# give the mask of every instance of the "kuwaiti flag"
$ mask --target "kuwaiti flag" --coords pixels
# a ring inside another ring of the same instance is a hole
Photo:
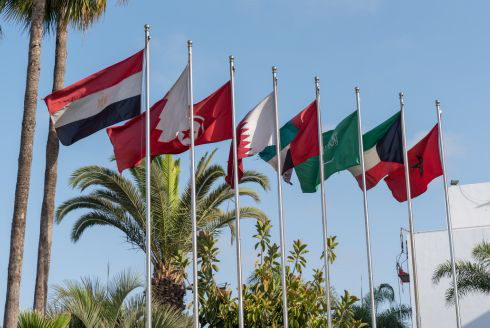
[[[319,155],[317,108],[316,101],[313,101],[310,105],[283,126],[280,130],[280,148],[281,150],[280,159],[283,164],[281,174],[286,182],[290,183],[293,168],[301,164],[311,158]],[[278,159],[275,144],[267,147],[259,153],[260,157],[271,165],[276,169]]]
[[[275,123],[274,100],[274,94],[270,93],[253,108],[238,125],[236,129],[237,140],[238,180],[239,182],[243,175],[243,160],[244,158],[253,156],[261,152],[267,147],[275,144]],[[234,187],[234,181],[233,172],[234,168],[233,155],[233,143],[231,143],[230,148],[228,164],[228,173],[225,179],[230,186]]]
[[[190,146],[190,128],[189,115],[180,113],[163,113],[167,111],[189,111],[188,101],[189,86],[186,82],[188,71],[187,67],[165,97],[153,105],[150,110],[150,148],[152,157],[164,154],[177,154],[187,151]],[[194,105],[194,122],[195,146],[222,141],[232,138],[231,86],[228,81],[212,94]],[[145,156],[146,141],[145,136],[145,112],[120,126],[108,128],[107,132],[113,146],[118,169],[121,173],[125,169],[135,167]],[[161,141],[161,137],[164,131],[160,130],[164,126],[170,126],[166,136],[174,136],[167,142]],[[174,124],[163,125],[162,117],[173,121]],[[178,126],[178,131],[169,132],[174,126]]]
[[[144,54],[143,50],[130,57],[61,90],[55,92],[45,98],[46,103],[59,139],[62,144],[67,146],[104,128],[136,116],[140,113],[142,85],[142,70]]]
[[[370,189],[389,174],[399,168],[403,165],[403,153],[401,127],[401,114],[398,112],[380,125],[363,135],[363,142],[364,156],[366,175],[366,189]],[[359,164],[348,169],[358,181],[360,187],[362,188],[362,169]]]

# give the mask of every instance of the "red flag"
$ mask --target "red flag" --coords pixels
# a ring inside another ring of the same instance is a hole
[[[408,152],[409,171],[411,192],[411,198],[414,198],[424,193],[427,189],[430,182],[443,174],[442,166],[440,158],[438,134],[438,125],[436,124],[429,134],[420,141],[411,149]],[[403,166],[386,177],[385,180],[393,195],[399,202],[403,202],[407,200],[407,196],[405,176],[405,169]]]
[[[229,81],[215,92],[200,102],[194,105],[194,117],[195,145],[199,145],[217,142],[232,138],[231,90]],[[125,169],[135,167],[145,156],[145,117],[146,113],[143,113],[121,126],[106,129],[112,143],[119,171],[121,172]],[[159,139],[162,131],[156,128],[159,121],[161,112],[164,110],[167,99],[163,99],[154,104],[150,110],[150,127],[151,153],[152,157],[163,154],[179,154],[188,150],[190,146],[190,129],[178,133],[176,138],[168,142],[160,142]]]

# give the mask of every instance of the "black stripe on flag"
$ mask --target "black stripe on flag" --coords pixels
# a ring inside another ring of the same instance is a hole
[[[379,157],[381,161],[386,162],[392,162],[399,163],[403,164],[403,149],[402,142],[401,119],[401,115],[391,126],[384,136],[380,139],[376,145],[376,149]]]
[[[58,137],[61,143],[66,146],[70,145],[81,139],[86,137],[100,130],[115,124],[119,122],[127,120],[140,114],[141,104],[141,95],[137,95],[111,104],[95,115],[87,118],[66,124],[57,128],[56,129]]]

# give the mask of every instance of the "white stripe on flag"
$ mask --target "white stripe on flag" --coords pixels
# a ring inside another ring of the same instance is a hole
[[[141,95],[142,91],[142,72],[139,72],[128,77],[117,84],[111,87],[89,95],[83,98],[76,100],[55,113],[51,117],[56,128],[71,123],[91,117],[99,113],[112,104],[136,96]]]
[[[366,172],[377,165],[377,164],[381,162],[381,160],[378,155],[376,145],[375,146],[364,152],[364,158],[365,168]],[[355,177],[360,175],[362,174],[362,170],[361,165],[357,165],[349,168],[348,169]]]

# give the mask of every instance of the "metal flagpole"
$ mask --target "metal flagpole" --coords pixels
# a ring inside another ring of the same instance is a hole
[[[320,108],[320,80],[318,76],[315,79],[316,101],[317,108],[318,136],[319,153],[320,177],[321,194],[322,214],[322,219],[323,235],[325,275],[326,291],[327,313],[327,317],[328,327],[332,327],[331,309],[330,290],[330,275],[328,253],[329,255],[328,244],[328,232],[327,227],[326,204],[324,181],[324,171],[323,148],[322,125],[321,113]]]
[[[440,153],[441,160],[443,171],[443,176],[445,196],[446,212],[446,218],[447,222],[449,243],[450,249],[451,267],[453,279],[454,291],[455,304],[456,316],[456,320],[457,328],[461,328],[461,320],[459,302],[458,288],[457,283],[457,274],[455,261],[455,256],[451,215],[450,208],[450,204],[448,194],[448,187],[446,170],[445,159],[445,151],[443,138],[442,119],[441,117],[442,113],[440,107],[440,100],[435,100],[438,121]]]
[[[376,306],[375,302],[373,281],[372,266],[371,245],[370,228],[369,224],[368,203],[366,187],[366,179],[364,157],[362,126],[361,114],[360,105],[360,89],[355,86],[356,100],[358,119],[358,133],[359,149],[360,163],[362,171],[362,183],[364,206],[365,227],[366,241],[367,254],[368,268],[368,275],[370,294],[371,322],[371,327],[376,328]]]
[[[145,33],[145,78],[146,112],[145,116],[146,122],[146,195],[146,328],[151,328],[151,305],[152,301],[151,290],[151,199],[150,195],[151,187],[150,180],[151,162],[150,139],[150,119],[149,90],[150,92],[149,83],[149,45],[150,37],[149,33],[150,27],[147,23],[144,27]]]
[[[283,293],[282,293],[284,328],[288,328],[288,317],[286,273],[285,264],[286,266],[285,247],[284,221],[283,214],[283,205],[282,182],[282,169],[281,156],[280,135],[279,126],[278,107],[277,84],[277,67],[273,66],[272,68],[273,82],[274,98],[275,120],[276,142],[276,148],[277,162],[276,166],[277,172],[278,196],[279,218],[280,239],[281,257],[281,280]]]
[[[238,308],[239,328],[244,328],[243,305],[242,263],[241,252],[241,245],[240,222],[240,212],[239,189],[238,171],[237,148],[236,123],[235,102],[234,84],[235,76],[234,56],[229,56],[230,68],[231,94],[231,100],[233,127],[233,156],[234,164],[233,171],[234,175],[235,203],[236,223],[235,227],[236,237],[237,270],[238,298]]]
[[[409,167],[407,151],[406,133],[405,124],[404,97],[403,93],[401,91],[399,94],[400,105],[401,119],[402,141],[404,163],[405,175],[406,188],[407,194],[408,214],[409,224],[409,233],[411,248],[411,255],[412,277],[414,292],[414,298],[416,318],[416,327],[421,328],[421,322],[419,302],[418,281],[416,261],[416,255],[414,237],[414,230],[413,215],[411,195],[411,188],[409,176]]]
[[[197,248],[197,230],[196,207],[196,197],[195,192],[196,188],[195,173],[195,159],[194,138],[195,138],[194,129],[193,94],[192,69],[192,41],[188,39],[188,49],[189,83],[189,100],[190,122],[190,142],[191,146],[190,159],[191,163],[190,167],[191,187],[191,209],[192,231],[192,242],[193,264],[193,301],[194,305],[193,316],[194,321],[193,326],[197,328],[199,327],[199,306],[198,283],[198,271]]]

